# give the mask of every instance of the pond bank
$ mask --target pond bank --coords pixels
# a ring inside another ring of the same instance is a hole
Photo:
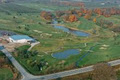
[[[71,33],[77,36],[82,37],[89,37],[90,35],[90,34],[82,31],[76,30],[74,29],[76,28],[69,28],[59,25],[58,26],[58,21],[54,20],[53,21],[53,25],[54,23],[53,27],[57,29],[61,30],[68,33]]]
[[[68,49],[70,50],[65,50],[65,51],[52,54],[52,57],[58,59],[66,59],[71,56],[79,54],[81,52],[77,49]]]

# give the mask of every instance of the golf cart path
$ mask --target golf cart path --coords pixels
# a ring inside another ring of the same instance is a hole
[[[8,52],[5,48],[1,50],[8,58],[19,72],[20,72],[22,76],[22,80],[49,80],[58,78],[63,77],[74,75],[87,72],[93,71],[93,65],[91,66],[86,67],[82,68],[75,69],[71,70],[64,71],[56,73],[50,74],[39,76],[35,76],[27,72],[17,61],[11,54],[12,53]],[[120,59],[118,60],[116,60],[108,62],[109,65],[114,66],[119,65],[120,63]]]
[[[32,43],[31,46],[28,50],[29,51],[35,46],[39,44],[41,42],[34,42],[36,43]]]

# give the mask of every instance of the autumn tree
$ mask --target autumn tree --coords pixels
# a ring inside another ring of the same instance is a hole
[[[69,21],[69,15],[64,15],[63,17],[65,21]]]
[[[81,17],[82,15],[81,11],[80,13],[79,11],[78,16]]]
[[[65,14],[63,11],[56,11],[56,17],[58,17],[58,18]]]
[[[97,21],[95,17],[93,20],[93,22],[95,22],[96,24]]]
[[[42,17],[47,20],[52,20],[53,16],[51,12],[42,11],[40,15]]]
[[[83,8],[81,8],[82,13],[86,14],[87,13],[87,9]]]
[[[70,22],[74,22],[78,20],[77,19],[76,15],[69,15],[69,20]]]
[[[91,14],[87,14],[83,17],[86,19],[90,19],[91,18]]]
[[[102,14],[106,17],[110,17],[111,16],[110,11],[106,11]]]
[[[112,14],[110,15],[115,15],[116,13],[116,8],[111,8],[110,13]]]
[[[107,64],[103,63],[99,63],[101,64],[98,64],[93,67],[94,69],[92,78],[94,79],[92,80],[117,80],[117,77],[115,72],[111,66]]]
[[[102,15],[102,10],[100,8],[96,8],[95,10],[94,8],[94,12],[98,14],[98,15]]]

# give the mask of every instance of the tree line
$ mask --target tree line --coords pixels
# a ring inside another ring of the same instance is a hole
[[[42,17],[47,20],[50,20],[55,17],[58,18],[62,17],[65,21],[68,21],[73,22],[78,21],[76,20],[82,16],[84,16],[84,18],[89,20],[89,18],[90,20],[92,16],[96,14],[97,14],[99,15],[92,20],[95,22],[96,22],[96,18],[99,16],[101,16],[101,15],[105,17],[109,17],[113,15],[119,15],[120,13],[120,9],[116,8],[112,7],[114,8],[102,8],[88,9],[86,8],[76,9],[61,11],[56,11],[54,16],[52,13],[53,12],[42,11],[41,13],[41,17]]]

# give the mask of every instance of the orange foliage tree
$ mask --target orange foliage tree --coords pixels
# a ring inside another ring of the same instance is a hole
[[[97,21],[95,17],[93,20],[93,22],[95,22],[96,24]]]
[[[42,17],[47,20],[52,20],[53,15],[52,14],[51,12],[42,11],[40,15]]]
[[[76,15],[70,15],[69,17],[69,21],[72,22],[77,21],[77,19]]]
[[[87,14],[83,17],[86,19],[90,19],[91,18],[91,14]]]

